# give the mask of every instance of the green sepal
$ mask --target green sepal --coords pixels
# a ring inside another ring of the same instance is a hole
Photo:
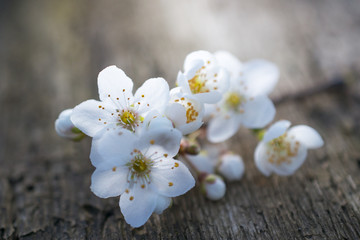
[[[72,133],[77,134],[82,133],[82,131],[76,127],[73,127],[71,130]]]
[[[252,129],[253,134],[257,137],[260,142],[263,138],[265,134],[266,130],[264,129]]]
[[[79,142],[87,136],[82,132],[80,131],[81,132],[77,134],[79,135],[72,139],[72,140],[76,142]]]

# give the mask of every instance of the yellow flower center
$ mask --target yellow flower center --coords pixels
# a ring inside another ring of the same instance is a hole
[[[137,173],[141,173],[145,171],[148,167],[146,162],[144,158],[139,158],[134,161],[132,166],[133,170],[137,172]]]
[[[287,134],[285,133],[279,137],[272,140],[268,143],[268,147],[269,147],[267,152],[268,156],[269,156],[268,161],[273,164],[280,165],[283,163],[287,163],[290,164],[291,162],[291,158],[296,156],[298,153],[300,144],[297,140],[294,147],[291,143],[287,138]]]
[[[246,102],[246,99],[241,95],[236,92],[232,92],[228,94],[226,98],[226,105],[230,108],[234,110],[238,110],[239,107],[245,102]]]
[[[186,116],[187,120],[186,123],[188,123],[192,122],[196,120],[198,116],[198,113],[194,108],[192,104],[186,108]]]
[[[153,166],[153,162],[152,160],[145,157],[141,152],[137,150],[133,152],[136,154],[134,157],[127,165],[129,168],[131,172],[132,178],[136,175],[137,177],[147,175],[150,171],[152,164]]]
[[[205,86],[207,80],[205,79],[204,78],[205,75],[197,73],[192,79],[188,80],[189,86],[192,93],[195,94],[200,93],[209,92],[209,89]]]
[[[124,124],[131,125],[135,122],[136,118],[136,115],[130,111],[127,110],[123,112],[120,117],[121,120]]]

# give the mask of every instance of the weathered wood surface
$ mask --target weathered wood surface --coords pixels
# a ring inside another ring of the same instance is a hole
[[[360,85],[359,81],[360,59],[360,2],[356,0],[339,1],[335,0],[306,1],[295,0],[223,1],[219,0],[181,1],[174,2],[165,0],[139,1],[132,0],[122,1],[57,1],[36,0],[32,1],[0,1],[0,239],[243,239],[360,239]],[[175,200],[173,207],[162,214],[152,216],[147,224],[139,229],[131,229],[124,221],[118,207],[118,198],[100,199],[94,196],[89,189],[91,175],[94,169],[88,160],[90,140],[75,144],[59,138],[53,130],[53,123],[60,111],[73,106],[88,98],[97,98],[96,78],[99,71],[112,63],[120,67],[139,85],[149,77],[164,76],[172,86],[187,53],[200,49],[214,51],[221,49],[229,50],[243,60],[260,57],[274,61],[281,69],[282,77],[272,97],[277,99],[277,119],[289,119],[295,124],[305,123],[319,130],[326,142],[325,148],[310,152],[305,165],[292,177],[264,177],[255,168],[252,155],[257,141],[245,128],[231,142],[232,147],[245,158],[246,174],[240,182],[229,183],[225,198],[218,202],[208,201],[195,189]],[[346,83],[318,93],[294,98],[282,98],[329,82],[337,78]]]

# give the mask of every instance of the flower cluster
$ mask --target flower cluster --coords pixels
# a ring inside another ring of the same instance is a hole
[[[72,109],[64,110],[55,122],[55,129],[60,136],[77,141],[82,139],[85,135],[92,137],[90,160],[95,169],[91,179],[91,189],[96,196],[103,198],[120,196],[119,205],[126,222],[135,227],[143,226],[153,213],[159,214],[169,207],[173,198],[185,193],[195,186],[196,178],[199,187],[209,199],[218,200],[225,196],[226,188],[224,180],[231,181],[240,180],[244,173],[244,162],[240,156],[228,150],[224,142],[235,134],[241,126],[263,133],[263,137],[255,151],[255,163],[261,173],[268,176],[272,173],[283,175],[293,174],[304,162],[308,149],[321,147],[324,141],[315,130],[305,125],[296,126],[289,129],[290,122],[285,120],[278,122],[271,126],[267,132],[258,131],[273,121],[276,111],[274,105],[268,96],[274,88],[279,78],[278,68],[272,63],[264,60],[258,60],[242,63],[230,53],[222,51],[212,54],[206,51],[197,51],[191,53],[186,57],[183,70],[177,74],[177,87],[170,90],[167,82],[162,78],[151,78],[133,93],[133,82],[123,71],[115,66],[110,66],[101,71],[98,77],[99,100],[86,100]]]

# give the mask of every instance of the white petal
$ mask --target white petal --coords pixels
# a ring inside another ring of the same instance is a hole
[[[195,181],[193,177],[190,172],[184,164],[179,161],[170,159],[169,161],[165,159],[161,162],[158,162],[152,169],[150,179],[151,177],[151,182],[152,188],[160,194],[164,196],[171,197],[175,197],[183,194],[190,190],[195,185]]]
[[[157,114],[158,115],[153,116],[147,123],[147,127],[148,131],[150,129],[167,128],[170,129],[174,128],[172,122],[166,116]],[[145,120],[144,121],[145,123]]]
[[[242,116],[242,124],[247,128],[262,128],[266,126],[268,124],[274,119],[276,111],[275,107],[271,100],[266,96],[258,96],[260,97],[256,97],[252,100],[249,100],[245,103],[244,108],[244,112]]]
[[[204,107],[205,111],[204,109],[204,120],[207,121],[211,118],[213,114],[216,114],[217,105],[215,104],[205,104]]]
[[[266,143],[262,142],[260,142],[257,146],[254,154],[255,164],[259,171],[263,173],[266,176],[270,176],[271,174],[271,170],[269,166],[271,164],[268,162],[268,158],[266,153],[267,149],[266,148]]]
[[[156,206],[154,211],[156,214],[160,214],[166,209],[170,206],[172,200],[171,198],[158,195]]]
[[[156,207],[158,195],[156,193],[152,192],[150,188],[146,187],[145,189],[141,188],[139,184],[129,189],[129,193],[124,192],[121,196],[119,203],[122,214],[124,215],[125,221],[133,227],[139,227],[145,224],[154,211]]]
[[[176,103],[172,103],[167,106],[165,113],[168,119],[170,119],[174,125],[176,129],[177,129],[182,132],[183,136],[191,133],[195,131],[200,128],[202,124],[203,124],[202,119],[204,112],[204,111],[203,107],[197,107],[194,103],[195,107],[195,108],[199,108],[201,109],[196,120],[189,123],[186,123],[187,118],[186,117],[186,109],[182,104]]]
[[[159,128],[155,126],[155,128],[151,128],[151,127],[140,136],[140,141],[137,142],[135,146],[138,149],[143,152],[147,152],[149,156],[155,153],[163,154],[164,153],[168,154],[170,158],[171,157],[175,156],[178,152],[180,145],[180,143],[182,136],[181,132],[174,128]]]
[[[202,126],[203,122],[201,121],[195,121],[191,122],[187,124],[181,125],[176,127],[183,135],[187,135],[192,133],[197,130]]]
[[[240,126],[241,122],[241,116],[238,114],[226,115],[222,113],[219,113],[219,114],[209,121],[209,124],[207,132],[207,137],[210,142],[221,142],[226,140],[233,136],[238,130]]]
[[[187,78],[186,81],[193,78],[198,70],[205,64],[203,60],[199,59],[195,59],[197,60],[193,60],[190,64],[189,62],[189,66],[191,66],[191,67],[187,69],[187,70],[184,74],[186,77]]]
[[[170,91],[170,96],[174,98],[176,98],[182,96],[184,94],[181,88],[182,87],[174,87],[176,88],[172,88]]]
[[[184,68],[185,72],[186,72],[194,66],[194,61],[203,60],[205,65],[210,67],[214,64],[215,60],[214,55],[209,52],[201,50],[199,51],[195,51],[187,55],[187,56],[184,63]],[[207,63],[210,62],[209,64]]]
[[[119,98],[120,103],[123,107],[127,105],[126,104],[127,98],[132,97],[132,93],[133,83],[131,79],[120,69],[115,66],[109,66],[100,72],[98,78],[98,86],[99,96],[100,100],[105,101],[109,101],[109,94],[113,99]]]
[[[211,68],[207,68],[206,71],[207,76],[209,76],[205,85],[210,91],[217,91],[223,94],[229,89],[230,83],[230,75],[228,71],[224,68],[217,66],[215,66]]]
[[[307,156],[307,150],[305,146],[300,145],[300,147],[298,151],[298,153],[295,157],[291,158],[291,162],[289,163],[285,162],[279,165],[274,164],[270,164],[269,167],[272,171],[278,175],[283,176],[288,176],[293,174],[304,162]]]
[[[177,78],[177,83],[179,87],[171,90],[170,94],[172,95],[175,94],[179,93],[179,89],[181,92],[181,90],[185,93],[191,94],[191,91],[187,78],[188,77],[181,72],[179,72]]]
[[[70,118],[73,111],[73,109],[66,109],[60,113],[58,118],[56,119],[55,124],[55,129],[58,135],[65,138],[73,138],[77,136],[77,134],[74,134],[72,131],[73,127],[74,129],[74,125],[72,122]]]
[[[138,137],[133,133],[123,129],[121,130],[110,130],[108,131],[105,129],[94,137],[92,143],[90,158],[91,162],[95,167],[99,168],[101,163],[106,162],[110,162],[118,166],[126,164],[131,158],[130,152],[134,150],[135,142],[138,142]]]
[[[221,156],[221,162],[218,168],[218,170],[228,181],[240,180],[244,173],[245,169],[244,163],[242,159],[239,155],[233,154],[225,154]]]
[[[78,105],[74,108],[71,116],[71,120],[77,128],[78,128],[87,135],[92,137],[98,132],[104,128],[107,128],[116,125],[116,117],[112,116],[111,113],[116,113],[115,106],[110,103],[106,103],[93,100],[87,100]]]
[[[126,186],[128,185],[127,181],[128,167],[118,167],[114,166],[110,169],[102,170],[96,169],[91,178],[91,189],[93,193],[99,197],[104,198],[113,197],[121,195],[125,190]]]
[[[170,103],[166,108],[165,115],[173,122],[176,127],[179,126],[180,126],[186,123],[186,110],[184,106],[178,103]]]
[[[243,65],[235,56],[230,53],[226,51],[219,51],[214,54],[216,58],[217,62],[220,66],[224,68],[230,73],[232,78],[234,77],[238,77],[242,71],[243,67]]]
[[[289,129],[288,134],[290,136],[294,136],[296,140],[300,142],[308,148],[313,149],[321,147],[325,144],[319,133],[314,129],[308,126],[304,125],[299,125],[293,127]]]
[[[269,128],[264,135],[263,141],[266,142],[268,142],[284,134],[291,124],[291,122],[287,120],[280,120],[269,127]]]
[[[213,104],[219,102],[221,100],[222,96],[222,94],[218,91],[209,91],[211,92],[200,93],[194,94],[193,97],[200,102],[203,103]]]
[[[214,166],[217,159],[210,159],[210,158],[206,153],[202,152],[197,155],[187,155],[187,157],[191,163],[195,166],[198,171],[206,173],[214,173]]]
[[[276,65],[272,63],[265,60],[252,60],[252,61],[245,63],[244,66],[242,80],[244,78],[245,84],[248,88],[247,92],[253,97],[261,95],[267,95],[271,93],[275,86],[279,78],[279,71]]]
[[[158,111],[162,114],[165,108],[165,107],[169,100],[169,87],[167,82],[162,78],[153,78],[144,82],[144,83],[136,92],[134,98],[135,96],[135,101],[145,102],[143,103],[145,104],[140,104],[140,107],[142,107],[159,110]],[[149,104],[149,106],[146,105]]]

